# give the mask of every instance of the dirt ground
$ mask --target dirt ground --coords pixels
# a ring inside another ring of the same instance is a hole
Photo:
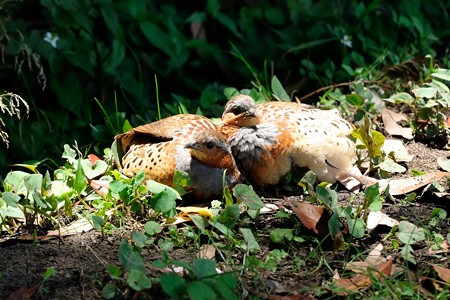
[[[17,294],[20,289],[32,287],[40,282],[46,269],[53,266],[57,273],[46,282],[42,291],[34,293],[34,299],[101,299],[101,290],[103,285],[109,282],[109,277],[105,271],[108,264],[118,264],[118,249],[121,239],[129,237],[131,230],[120,229],[110,235],[102,236],[99,232],[93,231],[77,235],[35,243],[11,240],[0,244],[0,299],[5,299],[12,294],[12,299],[22,299]],[[244,298],[248,295],[254,295],[264,298],[271,294],[296,293],[308,294],[308,290],[330,282],[333,275],[332,270],[340,270],[349,250],[342,252],[329,250],[325,245],[323,255],[329,266],[322,265],[314,259],[304,259],[304,265],[298,265],[287,259],[282,261],[276,272],[267,272],[243,279],[243,283],[239,291]],[[387,201],[383,206],[383,212],[398,220],[407,220],[420,226],[430,216],[430,212],[437,206],[449,212],[450,200],[446,197],[440,198],[427,193],[417,203],[405,205],[399,202]],[[411,142],[407,145],[408,152],[416,157],[411,162],[406,164],[408,171],[414,169],[427,172],[438,170],[437,158],[450,156],[448,151],[435,149],[421,143]],[[357,241],[363,249],[369,249],[389,233],[390,228],[379,226],[370,236]],[[261,216],[256,225],[259,233],[263,234],[273,227],[294,225],[289,223],[279,224],[280,220],[270,215]],[[310,247],[317,247],[317,244],[306,242],[285,250],[292,256],[307,258],[310,253]],[[168,254],[175,259],[191,260],[195,255],[194,251],[183,249],[176,249]],[[267,238],[260,242],[261,250],[260,257],[264,257],[267,252],[281,246],[272,244]],[[417,267],[413,267],[412,272],[421,268],[431,262],[437,262],[439,259],[424,255],[419,258]],[[148,263],[158,258],[159,251],[152,252],[149,248],[144,254]],[[163,298],[157,290],[152,290],[152,294],[140,295],[146,299]],[[443,235],[448,233],[450,229],[448,222],[441,225]],[[242,257],[236,255],[236,263],[242,262]],[[448,264],[448,260],[439,263]],[[327,298],[333,295],[323,295]],[[440,183],[446,184],[445,180]]]

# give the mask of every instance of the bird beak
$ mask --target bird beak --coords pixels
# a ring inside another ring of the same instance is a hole
[[[228,119],[227,122],[229,124],[230,124],[237,121],[235,120],[243,119],[256,118],[257,120],[258,116],[255,109],[251,111],[247,111],[243,113],[237,115]]]
[[[197,142],[191,142],[187,143],[184,147],[184,148],[191,149],[201,150],[201,148],[198,144]]]

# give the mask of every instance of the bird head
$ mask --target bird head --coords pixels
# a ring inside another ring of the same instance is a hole
[[[230,148],[227,144],[224,136],[220,132],[213,130],[204,130],[193,136],[193,140],[185,144],[184,148],[189,149],[192,158],[202,163],[211,167],[218,168],[232,169],[235,168],[235,163]]]
[[[222,116],[222,120],[225,124],[230,125],[241,127],[250,127],[259,124],[259,120],[256,111],[256,105],[254,100],[249,96],[242,94],[238,94],[240,95],[235,96],[228,101],[226,105]]]

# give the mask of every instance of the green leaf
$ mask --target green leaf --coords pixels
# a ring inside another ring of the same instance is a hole
[[[79,160],[78,163],[77,171],[76,172],[75,179],[73,187],[77,194],[81,194],[81,192],[85,189],[87,185],[86,178],[84,173],[83,168],[81,165],[81,160]]]
[[[317,185],[316,190],[317,196],[322,203],[330,210],[336,213],[338,210],[338,199],[336,191],[332,190],[327,186],[327,187],[321,186],[323,185]]]
[[[351,235],[356,238],[361,238],[364,236],[366,229],[366,225],[364,221],[364,220],[357,218],[359,219],[353,219],[348,216],[347,217],[347,221],[349,230]]]
[[[271,241],[279,244],[289,242],[294,238],[293,231],[292,229],[286,228],[278,228],[270,230],[269,235]]]
[[[147,188],[151,193],[156,194],[160,193],[161,192],[166,191],[172,198],[177,199],[182,199],[178,192],[172,188],[168,186],[157,182],[153,180],[148,180],[147,183]]]
[[[231,230],[227,227],[224,225],[220,223],[215,221],[211,221],[210,224],[212,226],[219,230],[221,233],[228,237],[234,238],[234,234],[232,230]]]
[[[163,31],[155,25],[149,21],[145,21],[139,24],[140,28],[144,35],[150,43],[151,43],[156,47],[165,52],[169,55],[174,52],[169,48],[171,48],[168,34]]]
[[[132,180],[132,185],[133,189],[136,189],[142,184],[146,177],[144,172],[143,170],[139,170],[138,172]]]
[[[152,286],[151,280],[148,276],[147,277],[143,271],[132,269],[128,277],[127,281],[129,286],[135,290],[137,291],[141,291],[146,289],[150,289]]]
[[[145,262],[140,254],[141,253],[136,252],[133,248],[126,240],[122,240],[119,247],[119,261],[121,265],[126,272],[130,272],[134,269],[143,272],[145,271]]]
[[[25,189],[26,187],[28,193],[32,193],[34,192],[41,193],[42,189],[42,182],[43,178],[42,174],[28,174],[30,175],[24,177],[24,181]]]
[[[102,5],[100,9],[104,20],[104,22],[110,31],[114,34],[117,39],[123,40],[124,34],[123,30],[120,23],[116,12],[114,8],[114,6],[109,3],[105,4],[106,5]]]
[[[165,273],[161,275],[160,280],[161,285],[164,292],[172,299],[176,299],[180,298],[181,295],[185,294],[186,288],[187,287],[186,280],[178,275],[173,273]]]
[[[401,257],[402,257],[408,261],[414,264],[417,264],[417,262],[415,259],[414,255],[414,251],[410,244],[407,244],[403,246],[400,252]]]
[[[70,145],[65,144],[64,147],[64,151],[62,157],[63,158],[65,158],[69,163],[69,164],[73,165],[75,164],[77,160],[76,159],[76,151],[69,146]]]
[[[149,240],[149,239],[144,233],[136,231],[133,231],[131,235],[131,238],[135,245],[140,248],[144,248],[147,244]]]
[[[21,197],[14,193],[10,192],[2,192],[1,195],[7,206],[12,207],[19,207],[19,202],[21,198]]]
[[[348,94],[350,95],[346,95],[346,99],[348,103],[355,106],[360,107],[364,104],[364,100],[360,95],[356,94]]]
[[[104,223],[104,221],[102,217],[94,215],[92,215],[91,218],[93,225],[93,227],[97,230],[101,230]]]
[[[147,234],[151,236],[152,236],[161,232],[162,230],[162,228],[160,224],[154,221],[149,221],[144,225],[144,229]]]
[[[386,160],[377,165],[380,169],[389,173],[402,173],[406,172],[406,168],[399,164],[391,160]]]
[[[217,274],[216,267],[216,263],[214,260],[201,258],[198,258],[193,260],[192,266],[194,274],[195,274],[198,279],[203,279],[201,278],[212,276]]]
[[[46,281],[51,277],[55,275],[56,275],[56,270],[54,268],[50,267],[48,268],[47,268],[43,276],[42,281],[44,282]]]
[[[213,287],[220,295],[223,299],[231,300],[235,300],[239,299],[238,295],[234,292],[234,288],[235,289],[237,284],[237,280],[235,276],[231,273],[224,273],[217,277],[216,283]]]
[[[192,214],[192,215],[189,216],[197,228],[202,232],[204,232],[209,223],[208,222],[206,219],[201,216]]]
[[[112,264],[108,264],[106,268],[107,270],[107,271],[112,279],[121,279],[122,274],[122,270],[119,266]]]
[[[175,170],[173,181],[173,184],[174,188],[180,195],[184,195],[186,192],[186,187],[191,187],[192,185],[192,180],[190,176],[187,172],[179,170]]]
[[[218,220],[221,223],[231,229],[233,229],[235,225],[236,225],[240,218],[240,213],[238,204],[234,204],[225,208],[221,214],[219,215]]]
[[[151,207],[157,212],[161,212],[165,217],[171,217],[176,215],[176,199],[180,198],[179,194],[173,189],[164,185],[155,182],[150,179],[147,183],[147,187],[151,192],[158,191],[151,199],[150,202]]]
[[[259,196],[255,193],[252,187],[244,184],[238,184],[233,188],[233,193],[237,200],[242,202],[247,205],[250,209],[260,209],[264,207],[264,205],[261,200]]]
[[[227,15],[219,12],[217,12],[214,16],[220,23],[226,27],[237,36],[237,37],[242,38],[242,36],[239,32],[235,21],[234,20],[234,19]]]
[[[247,249],[251,252],[258,251],[260,251],[260,247],[254,236],[252,231],[248,228],[241,228],[243,227],[239,228],[239,229],[242,234],[247,245]]]
[[[432,73],[431,76],[437,78],[445,80],[450,82],[450,70],[448,69],[446,69],[440,68],[435,71],[437,72]]]
[[[217,299],[217,295],[216,294],[209,286],[204,283],[200,281],[194,281],[187,284],[187,292],[191,300],[213,300]]]
[[[108,73],[110,73],[114,74],[118,68],[125,58],[126,50],[124,43],[122,41],[118,39],[114,39],[112,43],[112,52],[107,61],[106,62],[106,69]]]
[[[365,193],[365,201],[367,202],[367,206],[370,210],[375,212],[380,211],[382,207],[382,203],[379,190],[379,184],[377,183],[373,185],[366,188]]]
[[[110,192],[118,194],[121,200],[127,205],[128,205],[132,196],[133,192],[132,187],[128,184],[126,183],[122,180],[114,180],[109,183],[109,188]]]
[[[274,75],[271,82],[271,86],[273,93],[274,96],[277,100],[282,101],[290,102],[290,98],[288,94],[286,92],[281,83],[275,75]]]
[[[82,160],[81,161],[81,165],[85,174],[87,178],[92,179],[101,175],[104,174],[108,166],[106,162],[102,160],[98,160],[96,161],[94,166],[93,167],[89,159],[84,159]]]
[[[420,228],[413,224],[409,222],[405,221],[400,221],[399,226],[399,231],[398,236],[400,241],[405,244],[414,244],[421,241],[425,240],[425,234],[423,228]]]
[[[102,297],[106,299],[114,299],[119,294],[118,291],[117,287],[113,284],[106,284],[102,290]]]
[[[433,87],[421,87],[417,88],[412,90],[412,91],[414,95],[418,98],[426,98],[431,99],[436,97],[437,89]]]

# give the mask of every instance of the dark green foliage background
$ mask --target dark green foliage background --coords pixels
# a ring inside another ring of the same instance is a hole
[[[30,104],[32,109],[28,118],[17,121],[3,115],[11,141],[9,149],[0,144],[0,178],[6,174],[10,164],[46,158],[59,159],[64,143],[73,144],[75,139],[83,150],[101,154],[104,147],[109,146],[114,135],[122,131],[125,118],[134,126],[157,119],[155,76],[157,77],[162,117],[177,113],[180,102],[191,112],[201,112],[208,116],[219,117],[224,103],[223,88],[231,85],[239,89],[251,87],[252,73],[231,53],[232,43],[259,73],[264,85],[275,73],[289,92],[301,96],[321,86],[353,79],[357,68],[361,68],[365,73],[421,55],[430,54],[440,59],[447,56],[450,28],[448,1],[420,1],[416,0],[386,1],[308,1],[304,0],[270,1],[228,1],[210,0],[206,1],[80,0],[26,0],[1,3],[0,27],[2,55],[0,89],[22,95]],[[56,49],[43,39],[47,31],[59,36]],[[351,38],[352,48],[347,47],[339,41],[345,34]],[[106,111],[106,117],[95,98]]]

